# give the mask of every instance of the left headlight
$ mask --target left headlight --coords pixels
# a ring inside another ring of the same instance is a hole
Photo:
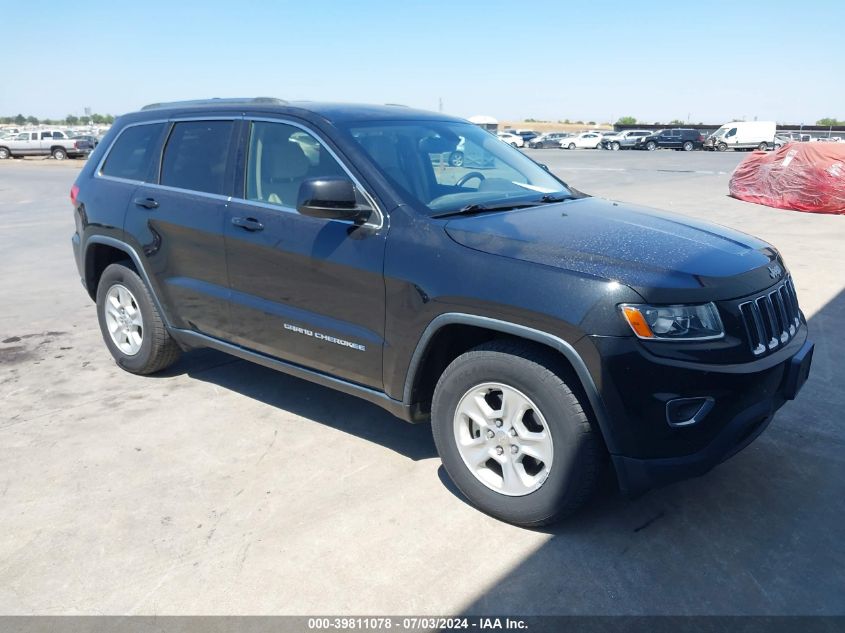
[[[655,306],[642,304],[623,304],[619,306],[623,316],[638,338],[653,340],[704,340],[721,338],[724,334],[724,328],[716,306],[712,303],[698,305]]]

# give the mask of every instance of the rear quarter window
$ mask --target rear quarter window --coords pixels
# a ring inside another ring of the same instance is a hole
[[[154,165],[157,161],[156,150],[158,146],[158,142],[164,130],[165,123],[155,123],[138,125],[126,128],[118,137],[109,151],[101,171],[103,175],[139,181],[151,181],[154,177]]]
[[[233,127],[233,121],[187,121],[175,123],[165,148],[162,164],[160,184],[189,190],[222,195],[226,189],[226,167]]]

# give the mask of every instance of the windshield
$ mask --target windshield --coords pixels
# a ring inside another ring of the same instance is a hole
[[[723,136],[730,128],[731,127],[728,125],[720,127],[720,128],[711,134],[714,137],[718,137]]]
[[[571,195],[564,184],[522,153],[474,124],[444,121],[375,121],[366,123],[356,122],[347,129],[384,175],[399,189],[428,210],[430,215],[439,215],[474,205],[509,202],[519,203],[539,200],[544,195],[553,194],[563,197]]]

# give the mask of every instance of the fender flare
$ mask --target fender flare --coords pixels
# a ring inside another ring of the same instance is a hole
[[[135,266],[136,270],[146,285],[153,299],[165,325],[168,329],[172,329],[167,313],[163,308],[163,305],[156,293],[155,288],[152,284],[141,258],[133,247],[127,243],[112,237],[101,235],[91,235],[85,242],[82,257],[84,267],[87,278],[87,261],[89,248],[91,244],[101,244],[113,247],[126,253]]]
[[[581,356],[570,343],[555,335],[523,325],[482,316],[462,313],[444,313],[434,318],[425,329],[413,353],[406,375],[403,391],[403,400],[406,405],[411,405],[412,392],[415,379],[424,355],[429,343],[438,330],[447,325],[459,324],[464,325],[474,325],[547,345],[561,353],[572,366],[586,394],[606,445],[610,453],[615,453],[615,447],[605,406],[594,380]]]

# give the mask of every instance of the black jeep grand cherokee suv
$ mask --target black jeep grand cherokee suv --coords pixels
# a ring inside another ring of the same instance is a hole
[[[172,365],[182,350],[207,346],[367,399],[408,421],[431,420],[436,445],[448,473],[465,495],[484,512],[517,524],[539,526],[574,510],[587,499],[609,454],[623,492],[636,494],[660,483],[701,474],[750,443],[807,378],[813,349],[789,274],[774,247],[747,235],[685,218],[590,197],[571,188],[535,162],[482,129],[456,118],[393,106],[375,107],[246,99],[157,104],[120,118],[94,153],[71,190],[76,226],[73,245],[83,284],[96,303],[104,341],[121,368],[146,375]],[[458,168],[447,160],[460,143],[468,159]]]
[[[661,148],[689,151],[697,149],[702,149],[704,144],[704,137],[698,130],[692,129],[677,128],[662,130],[638,139],[634,147],[636,149],[644,149],[650,151]]]

